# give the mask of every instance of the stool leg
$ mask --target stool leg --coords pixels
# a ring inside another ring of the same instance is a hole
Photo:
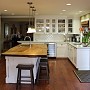
[[[48,66],[48,71],[50,74],[49,65],[47,62]]]
[[[17,79],[16,90],[18,90],[18,85],[22,84],[21,83],[21,69],[18,69]]]
[[[19,78],[20,74],[19,76],[20,72],[20,70],[18,68],[17,80],[16,86],[16,90],[18,90]]]
[[[49,82],[49,68],[47,63],[47,68],[46,72],[47,70],[47,74],[48,84]]]
[[[33,70],[30,70],[31,78],[31,89],[34,90],[34,81]]]
[[[40,66],[38,67],[37,78],[37,84],[39,80],[40,70]]]
[[[19,85],[21,85],[21,68],[19,71]]]

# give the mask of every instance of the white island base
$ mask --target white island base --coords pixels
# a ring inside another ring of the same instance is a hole
[[[6,62],[6,83],[16,83],[17,81],[17,75],[18,69],[15,67],[19,64],[34,64],[33,72],[34,74],[34,83],[36,78],[37,72],[37,71],[39,63],[39,58],[37,57],[19,57],[9,56],[5,56]],[[23,76],[27,75],[25,76],[30,75],[30,71],[26,70],[27,71],[23,70],[22,73]]]

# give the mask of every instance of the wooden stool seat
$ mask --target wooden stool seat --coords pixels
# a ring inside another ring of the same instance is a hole
[[[28,70],[33,69],[34,65],[32,64],[28,65],[20,64],[19,64],[15,67],[21,69],[25,70],[23,69]]]
[[[16,89],[17,90],[18,90],[18,87],[21,83],[21,81],[26,82],[31,82],[31,87],[32,85],[31,90],[34,90],[34,80],[33,71],[34,65],[32,64],[28,65],[20,64],[19,64],[15,67],[18,68],[17,80]],[[30,76],[22,76],[21,73],[22,70],[30,70]],[[30,78],[30,80],[22,80],[22,78]]]

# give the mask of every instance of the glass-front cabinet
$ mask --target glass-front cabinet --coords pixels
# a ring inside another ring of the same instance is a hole
[[[54,34],[56,33],[56,19],[45,19],[46,23],[45,21],[46,34],[48,33],[49,35],[49,33]]]
[[[56,27],[57,29],[56,24],[56,19],[53,19],[49,18],[51,19],[45,18],[41,19],[36,19],[36,23],[35,26],[37,34],[38,33],[43,33],[48,34],[52,33],[50,34],[55,34],[57,31]]]
[[[39,33],[44,33],[45,32],[44,19],[36,19],[36,32]]]
[[[58,19],[58,33],[65,33],[65,19]]]
[[[53,34],[64,34],[65,33],[69,34],[78,33],[76,32],[80,30],[78,30],[80,26],[80,20],[76,18],[75,19],[73,18],[69,18],[65,17],[65,18],[60,17],[62,18],[57,17],[53,17],[47,16],[49,17],[45,16],[47,17],[40,17],[40,16],[36,18],[35,21],[35,26],[37,33]]]
[[[73,33],[73,20],[72,19],[68,19],[68,33]]]
[[[52,19],[52,24],[51,22],[52,26],[52,33],[56,33],[56,19]]]
[[[50,19],[45,19],[45,25],[46,33],[50,33],[50,28],[51,30],[50,23]]]

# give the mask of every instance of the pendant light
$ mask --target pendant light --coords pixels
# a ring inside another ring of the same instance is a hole
[[[35,16],[34,18],[36,9],[33,7],[35,6],[31,7],[32,9],[32,28],[35,32],[36,31],[35,28],[34,24],[34,20]]]
[[[37,30],[33,30],[31,27],[30,22],[30,10],[32,2],[27,2],[27,3],[29,6],[29,24],[27,33],[35,33],[36,31]]]

